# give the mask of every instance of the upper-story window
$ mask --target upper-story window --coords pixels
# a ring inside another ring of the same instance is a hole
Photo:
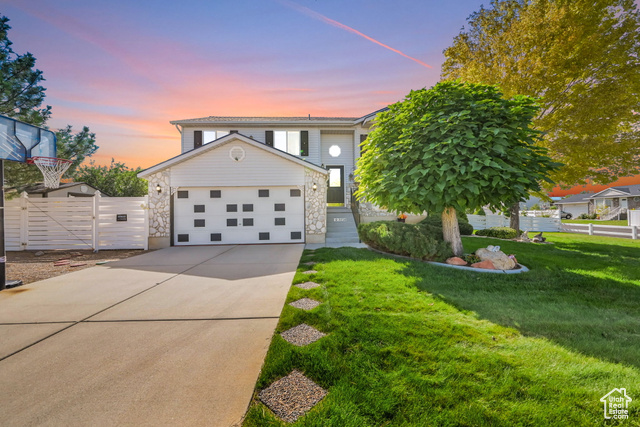
[[[275,131],[266,131],[265,140],[266,144],[282,151],[298,156],[309,156],[309,135],[308,131],[283,131],[277,130]]]
[[[206,144],[220,138],[229,134],[231,132],[225,131],[203,131],[203,144]]]

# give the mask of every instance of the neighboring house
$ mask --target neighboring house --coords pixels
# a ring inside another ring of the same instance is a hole
[[[628,210],[640,209],[640,184],[638,185],[622,186],[610,187],[597,193],[583,193],[570,196],[556,203],[563,211],[572,213],[574,218],[582,213],[597,214],[607,213],[610,215],[620,215],[620,219],[626,219],[626,215]]]
[[[181,154],[139,173],[149,184],[151,226],[150,231],[150,245],[157,248],[172,245],[303,242],[320,243],[325,241],[327,204],[349,207],[360,143],[366,139],[377,111],[362,117],[210,117],[172,121],[181,134]]]
[[[595,193],[582,193],[580,194],[572,195],[554,203],[563,211],[571,214],[574,219],[578,218],[579,215],[584,214],[590,214],[590,208],[588,207],[594,203],[589,198]]]
[[[67,197],[91,197],[99,190],[88,184],[80,182],[71,182],[67,183],[61,183],[59,188],[46,188],[43,183],[39,183],[25,187],[20,190],[20,193],[25,192],[32,198]],[[106,194],[102,194],[102,196],[107,196]]]

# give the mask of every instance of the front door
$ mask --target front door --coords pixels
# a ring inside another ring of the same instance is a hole
[[[327,169],[329,173],[329,181],[327,195],[327,203],[335,203],[344,204],[344,166],[328,166]]]

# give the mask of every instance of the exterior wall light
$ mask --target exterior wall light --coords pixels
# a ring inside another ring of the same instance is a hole
[[[162,189],[159,183],[158,183],[156,187],[156,190],[159,195],[162,191]]]
[[[313,191],[316,191],[317,189],[317,184],[314,182],[312,186]]]

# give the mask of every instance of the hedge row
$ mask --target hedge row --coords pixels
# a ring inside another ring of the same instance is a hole
[[[502,239],[513,239],[517,237],[519,233],[515,229],[507,227],[493,227],[481,230],[477,230],[475,234],[479,236],[484,236]]]

